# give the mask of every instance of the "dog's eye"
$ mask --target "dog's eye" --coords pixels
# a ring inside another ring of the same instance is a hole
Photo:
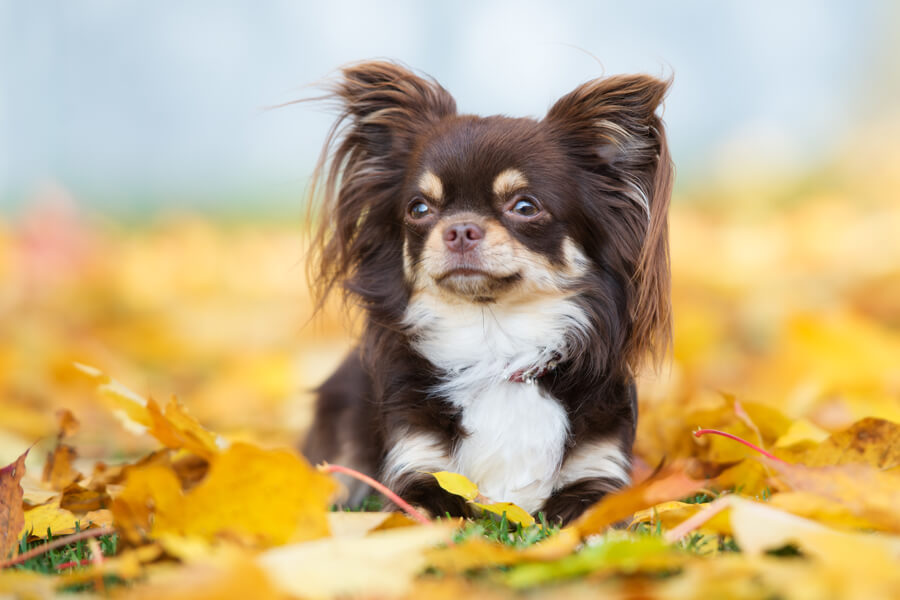
[[[432,211],[429,205],[421,199],[415,199],[409,204],[408,213],[411,219],[416,220],[422,219],[430,215]]]
[[[509,210],[509,211],[520,217],[530,218],[536,216],[541,213],[541,209],[535,199],[527,196],[517,196],[513,201]]]

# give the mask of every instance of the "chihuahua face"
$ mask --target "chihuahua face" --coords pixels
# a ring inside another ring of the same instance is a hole
[[[536,123],[523,119],[461,117],[446,122],[441,129],[423,141],[410,176],[410,184],[403,197],[404,247],[404,272],[413,294],[431,294],[446,301],[488,304],[524,301],[542,294],[564,294],[586,266],[585,258],[566,230],[565,222],[574,216],[567,209],[564,190],[572,189],[573,181],[567,180],[562,153],[555,147]]]
[[[457,115],[453,98],[436,83],[386,61],[348,66],[332,90],[343,111],[323,154],[317,189],[325,202],[312,276],[322,299],[335,286],[361,305],[367,320],[359,347],[319,390],[315,421],[304,450],[311,460],[347,463],[383,480],[402,496],[436,513],[468,514],[468,506],[438,489],[428,471],[451,470],[467,475],[493,501],[511,501],[565,523],[606,493],[627,484],[637,415],[633,374],[649,356],[658,357],[669,341],[669,281],[666,219],[672,175],[662,122],[655,113],[669,84],[647,76],[620,76],[590,81],[559,100],[542,120]],[[365,490],[351,488],[349,502],[359,501]]]

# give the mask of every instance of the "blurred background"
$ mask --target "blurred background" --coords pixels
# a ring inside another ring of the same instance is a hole
[[[89,384],[72,369],[73,360],[99,367],[139,393],[164,400],[176,394],[206,425],[227,434],[286,444],[309,423],[309,390],[324,378],[353,340],[335,309],[313,321],[305,276],[304,191],[333,116],[322,104],[273,106],[317,94],[316,84],[350,60],[395,58],[440,80],[465,112],[540,117],[554,100],[585,80],[608,74],[638,71],[675,78],[664,112],[678,174],[671,224],[676,341],[670,366],[642,380],[644,415],[671,415],[721,402],[724,394],[772,406],[823,431],[836,430],[867,414],[900,420],[900,45],[896,34],[900,13],[896,2],[530,2],[489,0],[454,2],[100,1],[0,0],[0,464],[54,431],[54,409],[67,406],[92,426],[81,428],[83,454],[131,453],[144,442],[112,426]],[[672,446],[650,417],[643,420],[644,457],[652,461]]]

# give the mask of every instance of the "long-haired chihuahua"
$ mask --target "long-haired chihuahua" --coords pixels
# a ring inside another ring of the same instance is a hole
[[[533,514],[542,510],[550,521],[569,522],[605,494],[629,484],[637,411],[634,377],[639,367],[667,352],[671,336],[667,213],[674,174],[658,109],[670,83],[645,75],[612,76],[587,82],[557,101],[543,119],[458,115],[453,97],[439,84],[391,62],[364,62],[343,69],[331,92],[342,110],[324,149],[314,193],[325,200],[312,268],[320,300],[337,287],[362,308],[364,323],[360,344],[318,391],[314,422],[303,449],[308,459],[352,466],[382,481],[403,498],[436,514],[467,515],[466,501],[443,491],[429,473],[446,469],[468,476],[491,501],[512,501]],[[348,504],[357,504],[367,495],[364,486],[350,482]]]

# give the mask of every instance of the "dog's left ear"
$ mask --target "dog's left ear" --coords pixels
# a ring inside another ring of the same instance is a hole
[[[617,203],[616,216],[609,225],[610,242],[616,246],[629,268],[632,285],[628,307],[631,319],[630,332],[623,351],[628,364],[635,370],[649,354],[658,362],[668,350],[671,342],[670,281],[667,216],[673,178],[673,168],[667,146],[663,122],[656,113],[671,82],[644,75],[625,75],[593,80],[580,86],[556,102],[547,114],[546,121],[558,132],[561,143],[585,175],[591,192]]]

